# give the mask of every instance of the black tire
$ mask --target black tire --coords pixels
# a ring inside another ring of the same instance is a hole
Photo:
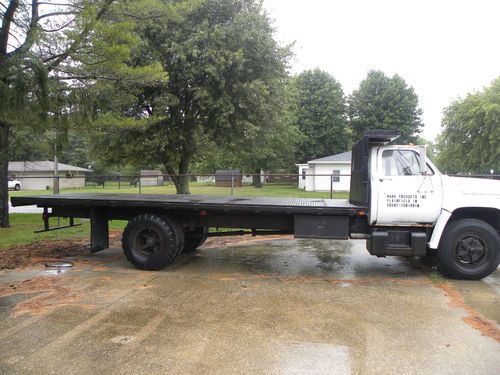
[[[158,270],[163,268],[170,264],[174,261],[180,250],[183,243],[183,233],[179,226],[171,219],[151,214],[144,214],[137,216],[130,220],[123,233],[122,242],[122,248],[127,259],[135,266],[140,269],[147,270]]]
[[[173,229],[175,233],[175,236],[177,240],[178,244],[177,252],[177,256],[181,254],[183,250],[185,243],[185,237],[184,232],[181,226],[177,224],[174,220],[166,216],[162,216],[161,218],[167,222]]]
[[[500,235],[492,226],[482,220],[474,219],[463,219],[450,223],[447,227],[440,242],[439,248],[437,254],[441,270],[445,276],[452,278],[473,280],[482,279],[495,271],[500,263]]]
[[[185,232],[185,241],[184,248],[182,252],[185,253],[191,253],[193,252],[205,242],[207,238],[206,236],[199,236],[202,234],[206,233],[208,229],[204,228],[199,228],[192,232]]]
[[[20,191],[21,187],[19,184],[16,184],[14,188],[15,191]]]

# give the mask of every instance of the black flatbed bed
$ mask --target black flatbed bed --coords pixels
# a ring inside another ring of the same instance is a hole
[[[11,197],[12,206],[36,205],[40,207],[107,207],[111,208],[130,207],[158,208],[172,210],[210,210],[222,212],[247,212],[262,213],[336,215],[355,215],[367,208],[361,206],[353,205],[346,199],[299,198],[279,197],[225,196],[197,195],[134,194],[91,193],[76,194],[44,195],[31,196]]]

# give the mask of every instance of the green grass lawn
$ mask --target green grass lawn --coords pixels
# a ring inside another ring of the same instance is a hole
[[[281,197],[298,197],[321,198],[330,198],[330,192],[307,192],[302,189],[298,189],[295,185],[270,183],[265,185],[261,188],[256,188],[250,185],[246,185],[232,189],[235,196],[258,196]],[[139,194],[139,188],[123,183],[119,187],[117,182],[111,183],[107,183],[104,187],[100,186],[94,186],[82,188],[65,189],[60,191],[62,194],[69,193],[118,193]],[[231,188],[225,187],[218,187],[204,183],[190,183],[191,194],[216,195],[231,195]],[[176,194],[175,185],[165,185],[163,186],[157,186],[141,187],[141,194]],[[10,196],[22,196],[31,195],[52,194],[52,190],[43,190],[27,191],[9,192]],[[334,198],[348,198],[349,193],[345,192],[334,192]]]
[[[90,234],[90,226],[88,220],[82,220],[82,225],[77,227],[60,230],[41,233],[34,233],[34,230],[43,229],[43,223],[41,218],[41,214],[10,214],[10,228],[0,228],[0,249],[8,248],[15,245],[28,244],[45,240],[56,240],[69,239],[88,238]],[[109,226],[111,230],[116,229],[122,230],[126,224],[126,221],[110,221]],[[58,218],[51,218],[51,227],[58,225]],[[60,225],[68,225],[70,221],[60,218]]]

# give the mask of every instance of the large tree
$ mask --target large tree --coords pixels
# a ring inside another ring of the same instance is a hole
[[[352,93],[348,100],[348,111],[350,123],[352,130],[352,141],[357,141],[365,131],[373,129],[398,129],[402,134],[397,142],[406,143],[415,142],[422,129],[422,123],[421,119],[422,111],[418,105],[418,97],[412,87],[408,86],[404,79],[397,75],[389,77],[380,71],[370,71],[367,76],[360,84],[359,88]]]
[[[58,152],[75,115],[82,116],[82,109],[85,105],[85,88],[103,80],[147,82],[152,79],[159,79],[162,71],[161,66],[134,67],[127,64],[130,53],[130,46],[139,42],[133,33],[135,20],[142,15],[135,1],[94,0],[46,1],[32,0],[11,0],[1,4],[0,15],[2,23],[0,29],[0,122],[0,227],[9,226],[7,181],[9,149],[9,135],[16,128],[34,129],[40,133],[49,126],[56,131],[55,152]],[[145,7],[155,0],[141,1],[139,7]]]
[[[341,85],[328,73],[318,69],[303,72],[294,78],[290,86],[292,101],[293,121],[295,121],[301,133],[296,149],[296,162],[305,162],[316,158],[346,151],[349,145],[349,136],[346,115],[345,97]]]
[[[253,144],[268,132],[275,131],[276,117],[279,113],[281,88],[286,77],[286,65],[289,54],[288,49],[280,47],[273,37],[273,28],[259,1],[252,0],[206,0],[180,10],[177,18],[148,24],[144,30],[142,48],[137,56],[137,61],[159,61],[169,74],[168,80],[160,84],[151,86],[138,92],[136,102],[132,107],[124,106],[122,120],[116,119],[114,130],[110,133],[108,125],[114,121],[108,120],[97,138],[97,148],[109,162],[132,162],[139,159],[152,165],[161,164],[166,172],[172,175],[178,193],[189,193],[189,179],[184,176],[191,171],[191,166],[197,158],[214,144],[231,152],[238,149],[246,142]],[[139,119],[142,126],[137,126],[137,122],[129,119]],[[123,142],[127,142],[127,148],[123,148]]]
[[[462,172],[488,173],[493,169],[496,173],[500,172],[500,76],[488,87],[483,90],[468,95],[463,99],[456,100],[445,109],[442,124],[443,130],[438,139],[437,147],[438,151],[437,162],[441,169],[451,173]]]

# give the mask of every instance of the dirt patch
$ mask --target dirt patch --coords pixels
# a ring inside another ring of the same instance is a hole
[[[253,242],[271,240],[286,240],[293,239],[293,235],[271,235],[261,236],[243,235],[241,236],[215,237],[211,237],[207,239],[205,243],[199,248],[201,249],[214,248],[218,247],[222,247],[230,245],[234,245]]]
[[[433,284],[438,288],[442,290],[449,299],[451,306],[465,310],[468,315],[462,318],[465,323],[480,331],[483,336],[491,337],[500,343],[500,330],[496,322],[488,319],[483,316],[475,309],[465,303],[459,292],[454,289],[447,283],[441,283],[439,284]]]
[[[26,314],[35,315],[39,315],[56,307],[67,305],[76,305],[81,298],[79,294],[64,286],[58,285],[58,279],[53,277],[36,277],[19,282],[7,284],[0,284],[0,297],[5,297],[23,294],[35,294],[23,301],[16,304],[12,311],[12,316],[15,317]],[[78,304],[81,306],[89,308],[94,306]]]
[[[90,251],[86,240],[65,240],[63,241],[45,241],[27,245],[20,245],[6,249],[1,251],[0,264],[0,269],[8,269],[23,268],[45,262],[69,257],[89,255]]]
[[[50,261],[54,261],[70,257],[76,257],[90,255],[90,251],[88,239],[80,239],[76,240],[59,240],[41,241],[36,243],[14,246],[0,251],[0,269],[6,269],[25,268]],[[110,233],[110,246],[120,246],[118,242],[121,235],[119,231],[114,231]]]

